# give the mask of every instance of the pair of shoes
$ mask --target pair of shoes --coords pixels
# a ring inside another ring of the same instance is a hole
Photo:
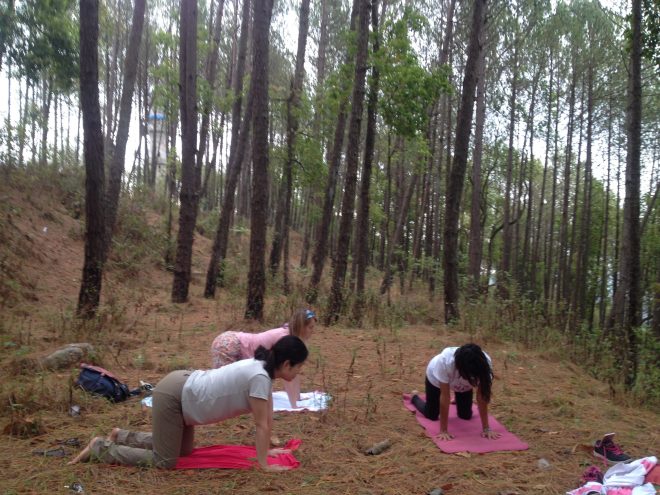
[[[601,470],[596,466],[591,465],[585,470],[582,475],[582,484],[585,484],[589,482],[593,482],[602,483],[603,481],[603,474]]]
[[[621,448],[613,442],[614,433],[609,433],[604,436],[603,439],[595,442],[593,453],[595,456],[604,460],[609,464],[626,463],[632,459],[629,455],[625,454]]]

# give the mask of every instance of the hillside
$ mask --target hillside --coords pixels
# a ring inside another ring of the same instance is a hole
[[[585,447],[610,430],[633,458],[660,453],[660,414],[640,407],[625,397],[611,395],[610,388],[567,360],[565,349],[551,344],[542,353],[508,342],[472,322],[453,329],[440,323],[441,303],[437,300],[423,311],[405,311],[427,296],[413,293],[395,298],[397,313],[371,308],[365,329],[317,326],[303,378],[303,390],[324,389],[335,398],[327,414],[276,414],[275,431],[281,439],[302,438],[299,470],[282,473],[222,471],[168,472],[87,464],[66,466],[67,458],[35,457],[33,450],[52,448],[64,439],[76,437],[85,442],[93,435],[107,434],[114,425],[148,430],[151,420],[135,399],[114,406],[70,387],[76,369],[54,372],[25,368],[37,358],[67,343],[86,341],[98,348],[98,361],[135,387],[141,379],[155,384],[168,370],[208,367],[210,342],[219,332],[231,328],[261,329],[284,322],[292,308],[303,304],[298,295],[285,297],[270,283],[265,325],[245,324],[242,320],[245,298],[242,263],[246,256],[248,235],[236,234],[232,239],[228,289],[221,289],[212,301],[200,297],[211,241],[203,235],[196,235],[190,303],[179,305],[169,303],[171,276],[163,264],[157,234],[165,221],[157,211],[133,204],[124,208],[118,243],[104,280],[102,316],[96,327],[83,327],[73,318],[83,258],[83,226],[79,217],[80,201],[45,180],[13,177],[0,184],[0,303],[0,362],[2,366],[0,460],[3,493],[66,493],[64,486],[79,480],[89,494],[289,493],[294,494],[422,494],[441,486],[448,495],[483,494],[560,494],[577,486],[584,467],[596,462]],[[531,447],[527,451],[478,455],[449,455],[441,453],[402,406],[401,393],[424,387],[424,371],[429,358],[448,345],[458,345],[472,339],[483,346],[493,359],[496,376],[491,413]],[[252,419],[244,417],[197,430],[197,446],[218,443],[251,444],[254,438]],[[394,445],[380,456],[364,456],[363,449],[389,437]],[[68,414],[70,405],[80,405],[82,415],[73,417]],[[10,431],[34,430],[24,437],[5,434]],[[294,239],[292,253],[299,253],[299,239]],[[540,458],[549,461],[550,468],[539,467]],[[295,272],[301,284],[306,272]],[[70,455],[78,449],[65,447]]]

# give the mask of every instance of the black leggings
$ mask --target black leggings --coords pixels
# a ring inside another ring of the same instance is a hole
[[[410,399],[413,404],[425,417],[433,421],[438,420],[439,415],[441,389],[435,386],[426,378],[425,382],[426,396],[426,402],[416,395]],[[465,420],[471,419],[472,415],[473,391],[472,389],[466,392],[455,392],[455,395],[458,417]]]

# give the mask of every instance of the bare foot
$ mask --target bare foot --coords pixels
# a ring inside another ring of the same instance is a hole
[[[73,459],[66,464],[70,465],[77,464],[77,463],[89,461],[91,454],[91,448],[94,443],[98,440],[103,440],[103,437],[94,437],[84,449]]]
[[[113,443],[117,441],[117,437],[120,430],[119,428],[113,428],[110,434],[108,435],[107,439]]]

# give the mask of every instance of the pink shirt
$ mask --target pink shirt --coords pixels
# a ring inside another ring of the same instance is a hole
[[[236,332],[240,343],[242,358],[253,358],[256,350],[260,345],[267,349],[271,349],[274,344],[281,338],[290,334],[288,324],[285,324],[284,326],[255,334],[243,332]]]

